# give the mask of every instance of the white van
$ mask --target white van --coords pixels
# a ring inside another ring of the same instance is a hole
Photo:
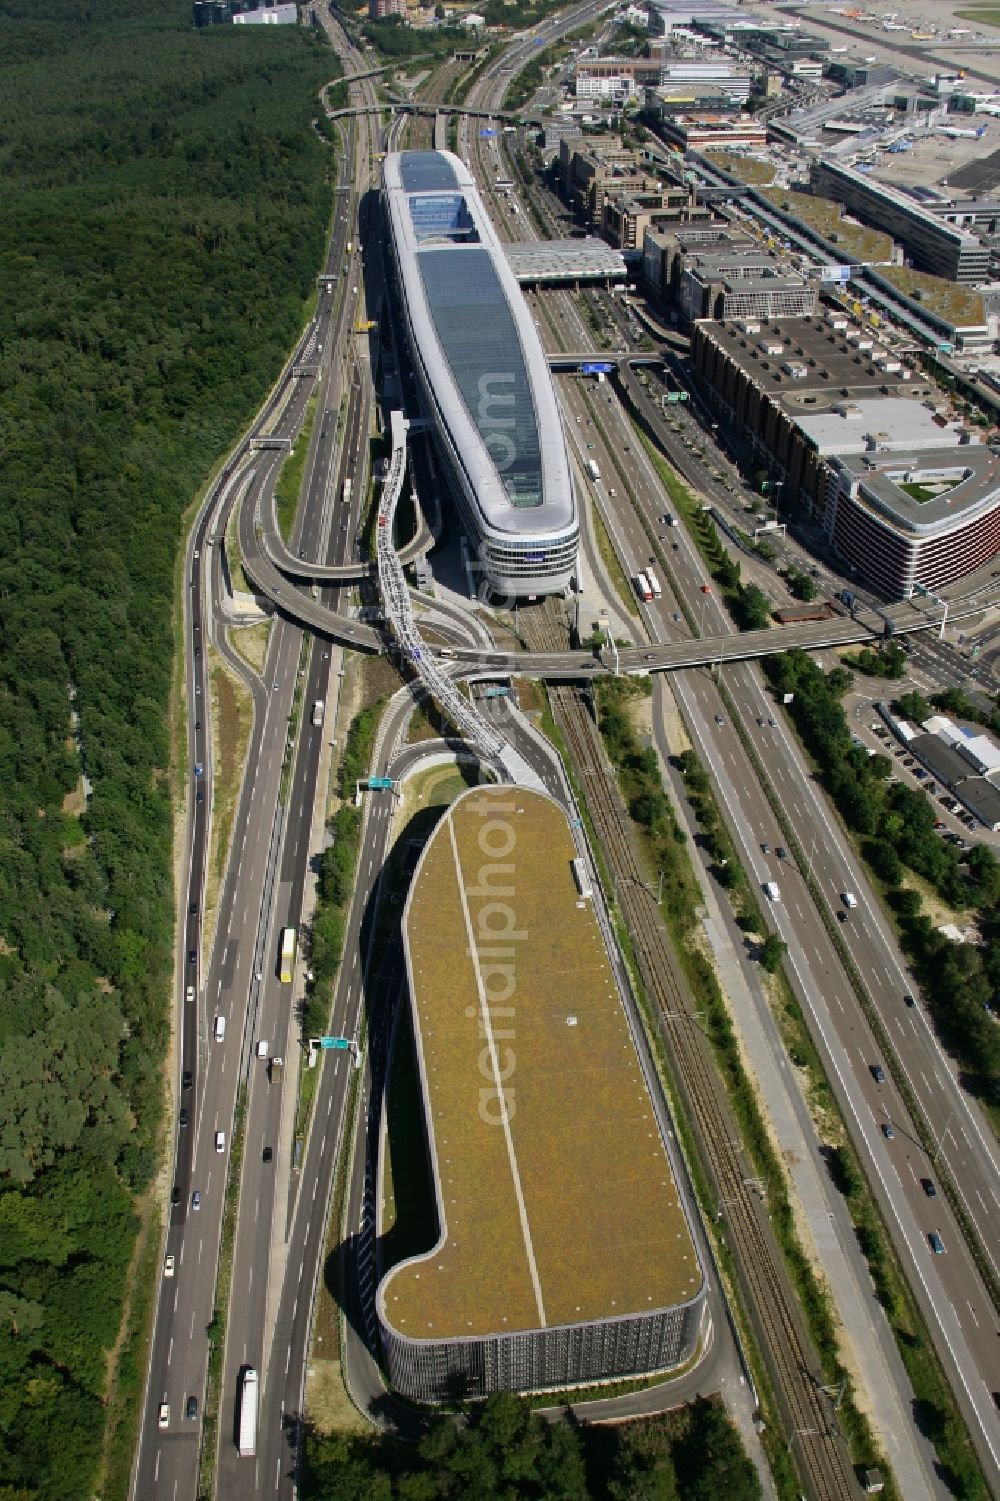
[[[224,1152],[225,1148],[225,1133],[222,1131],[217,1131],[214,1138],[215,1144],[215,1151],[220,1154]]]
[[[780,890],[777,884],[772,881],[764,882],[763,889],[768,898],[773,902],[780,902]]]
[[[224,1017],[220,1015],[215,1017],[214,1028],[214,1036],[216,1041],[220,1041],[224,1040],[226,1023]]]
[[[845,891],[842,896],[845,907],[852,910],[858,906],[858,902],[855,894],[849,891]]]
[[[268,1041],[263,1039],[258,1041],[256,1051],[256,1055],[258,1059],[265,1059],[268,1057],[269,1047]]]

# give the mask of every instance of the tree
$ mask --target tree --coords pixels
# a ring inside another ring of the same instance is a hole
[[[770,973],[776,973],[787,950],[787,946],[776,934],[769,934],[761,945],[758,951],[758,958],[762,966]]]
[[[894,708],[902,716],[919,724],[923,722],[932,716],[932,706],[922,695],[915,691],[909,691],[894,702]]]
[[[766,594],[756,585],[750,584],[742,587],[739,604],[739,622],[744,630],[764,629],[770,624],[771,602]]]

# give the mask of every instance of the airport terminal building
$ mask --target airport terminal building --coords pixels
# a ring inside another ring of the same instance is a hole
[[[398,1230],[400,1245],[414,1243],[393,1189],[393,1175],[406,1172],[411,1206],[414,1196],[411,1153],[398,1157],[389,1125],[382,1132],[376,1199],[380,1209],[376,1307],[383,1358],[392,1388],[419,1403],[568,1388],[669,1371],[703,1353],[706,1282],[681,1168],[674,1158],[667,1111],[649,1078],[636,1035],[642,1025],[621,993],[593,904],[591,882],[563,808],[540,791],[493,785],[470,789],[451,804],[423,849],[404,910],[403,929],[415,1066],[419,1089],[433,1228],[423,1227],[424,1251],[395,1260],[383,1251]]]
[[[579,531],[577,506],[563,429],[546,358],[535,325],[467,167],[452,153],[414,150],[388,154],[383,166],[383,201],[395,282],[421,402],[451,473],[461,518],[491,593],[513,597],[564,592],[575,573]]]

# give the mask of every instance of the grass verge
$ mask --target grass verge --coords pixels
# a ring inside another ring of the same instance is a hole
[[[609,533],[599,512],[595,506],[591,512],[591,518],[599,553],[605,568],[622,602],[630,616],[639,618],[639,611],[634,592],[615,551]]]
[[[139,1417],[145,1389],[145,1378],[156,1293],[159,1287],[161,1226],[158,1203],[150,1196],[138,1252],[133,1268],[125,1325],[109,1391],[102,1474],[96,1492],[108,1501],[125,1501],[129,1494]]]
[[[318,396],[314,393],[308,400],[302,428],[281,468],[275,490],[275,505],[279,532],[285,543],[289,544],[301,493],[305,462],[309,449]]]
[[[206,887],[203,898],[203,944],[207,951],[214,934],[219,889],[225,872],[233,825],[242,782],[242,776],[252,724],[252,699],[247,688],[211,649],[210,669],[211,711],[214,759],[212,785],[212,810],[209,854],[206,871]]]

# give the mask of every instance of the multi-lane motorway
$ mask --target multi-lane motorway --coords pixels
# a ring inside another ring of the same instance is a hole
[[[260,530],[270,530],[277,455],[242,447],[207,502],[188,547],[187,656],[192,780],[184,914],[178,945],[178,1100],[188,1119],[177,1127],[173,1206],[164,1248],[175,1268],[160,1288],[135,1476],[135,1497],[196,1495],[226,1175],[238,1103],[243,1142],[224,1361],[218,1403],[218,1488],[223,1494],[290,1494],[294,1476],[314,1292],[323,1257],[327,1208],[353,1072],[348,1054],[322,1068],[304,1157],[292,1163],[295,1077],[272,1083],[255,1045],[297,1059],[298,1022],[274,966],[279,929],[299,922],[330,747],[324,727],[310,724],[310,704],[334,701],[342,659],[335,639],[378,650],[381,636],[354,615],[339,589],[325,588],[320,598],[277,568],[260,545]],[[782,900],[769,915],[788,945],[791,971],[853,1132],[985,1461],[995,1456],[996,1315],[943,1195],[929,1202],[920,1180],[947,1171],[991,1258],[1000,1241],[994,1143],[954,1078],[921,1011],[901,1003],[912,987],[862,872],[752,666],[739,661],[773,645],[732,635],[691,546],[683,538],[666,569],[664,599],[643,608],[639,645],[601,658],[585,652],[504,654],[473,645],[455,647],[452,672],[470,676],[518,671],[553,677],[715,663],[715,672],[676,672],[671,690],[722,798],[747,870],[782,884]],[[352,335],[362,283],[358,248],[347,258],[358,201],[344,194],[327,267],[340,276],[295,359],[319,358],[321,407],[333,420],[316,424],[307,465],[308,484],[290,549],[323,580],[356,565],[357,529],[372,413],[371,375]],[[207,669],[211,647],[223,654],[252,693],[253,726],[226,867],[212,913],[205,912],[212,812]],[[368,954],[363,920],[376,890],[393,817],[390,797],[369,804],[331,1029],[355,1038],[363,1015],[381,1017],[398,990],[399,971]],[[245,569],[279,608],[262,673],[254,673],[227,647],[218,608],[223,592],[217,535],[234,465],[249,475],[238,530]],[[848,888],[860,904],[840,933],[936,1140],[931,1164],[891,1080],[878,1085],[870,1072],[881,1048],[846,976],[842,955],[806,888],[805,873],[816,878],[832,910]],[[632,505],[614,504],[604,486],[593,496],[624,565],[645,562],[664,497],[642,454],[632,468]],[[598,407],[578,382],[565,382],[566,424],[582,471],[585,425],[607,476],[634,434],[615,401]],[[250,1363],[263,1372],[257,1457],[240,1461],[232,1441],[240,1370]],[[363,191],[382,143],[374,116],[349,128],[341,186]],[[875,617],[782,632],[781,647],[859,640],[881,628]],[[806,853],[807,872],[774,862],[784,836],[759,783],[763,764]],[[370,1178],[354,1177],[351,1206],[361,1287],[370,1276]],[[534,54],[531,36],[483,74],[475,100],[495,107],[514,67]],[[269,430],[292,437],[304,418],[308,381],[288,379]],[[373,1055],[356,1074],[363,1113],[378,1084],[384,1037],[375,1026]],[[355,1376],[364,1369],[364,1306],[348,1335]],[[402,705],[388,723],[379,764],[402,770],[389,756],[406,716]],[[590,4],[539,33],[546,40],[608,7]],[[668,702],[658,687],[653,732],[666,758]],[[695,600],[706,634],[697,641],[675,617]],[[929,1212],[947,1255],[932,1259],[928,1249]],[[368,295],[378,283],[377,256],[370,252],[364,270]],[[471,640],[462,611],[452,611],[454,640]],[[545,779],[553,770],[534,745],[525,752]],[[374,103],[372,84],[353,83],[354,100]],[[592,337],[577,312],[575,334],[587,348]],[[215,924],[210,953],[202,949],[206,916]],[[342,499],[347,477],[353,478],[354,504]],[[299,624],[321,632],[310,648]],[[216,1017],[226,1020],[225,1038],[216,1041]],[[289,724],[303,726],[289,748]],[[358,66],[338,31],[338,47]]]

